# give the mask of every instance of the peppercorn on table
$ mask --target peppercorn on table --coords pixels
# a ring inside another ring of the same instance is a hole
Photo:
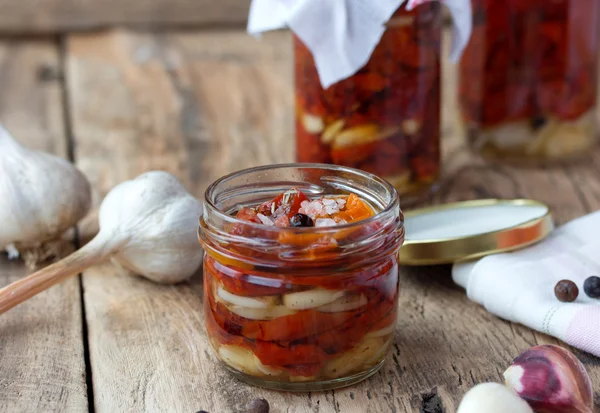
[[[464,291],[453,284],[448,267],[401,268],[398,319],[393,349],[381,371],[360,384],[337,390],[313,393],[278,392],[245,385],[219,367],[204,326],[202,274],[179,286],[160,286],[109,264],[92,268],[0,316],[0,410],[8,412],[34,411],[55,412],[237,412],[255,396],[268,399],[272,412],[361,412],[454,412],[463,394],[477,382],[502,381],[502,373],[514,357],[532,345],[558,342],[552,338],[496,318],[466,298]],[[256,41],[239,28],[212,32],[157,33],[117,31],[65,35],[61,45],[51,38],[0,39],[0,121],[23,143],[70,159],[91,179],[96,207],[110,188],[149,169],[164,169],[178,176],[190,192],[200,198],[207,185],[221,175],[245,167],[293,160],[294,125],[291,35],[285,32],[272,33]],[[532,198],[549,204],[559,224],[600,208],[600,151],[590,161],[564,168],[537,170],[488,165],[468,152],[456,111],[456,68],[446,62],[443,69],[442,145],[444,151],[441,189],[430,202],[437,203],[479,198]],[[0,258],[0,287],[28,273],[23,263]],[[574,349],[593,379],[596,403],[600,403],[600,359]],[[78,226],[80,244],[96,233],[97,214],[93,212]]]

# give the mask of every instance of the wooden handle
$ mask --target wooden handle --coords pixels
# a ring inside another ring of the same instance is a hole
[[[65,258],[26,277],[10,284],[0,290],[0,314],[2,314],[15,306],[45,290],[82,271],[104,260],[106,254],[101,254],[94,245],[94,240],[84,247]]]

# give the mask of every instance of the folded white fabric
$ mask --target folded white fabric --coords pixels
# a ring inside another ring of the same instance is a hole
[[[335,83],[352,75],[366,64],[385,30],[385,24],[393,14],[406,0],[379,0],[375,1],[357,0],[252,0],[247,29],[250,34],[256,35],[265,31],[288,27],[297,35],[312,53],[322,86],[326,88]],[[470,37],[472,20],[470,0],[442,0],[450,11],[455,22],[451,58],[457,60]],[[433,0],[409,0],[407,6],[409,10],[417,5]]]
[[[504,319],[522,324],[528,327],[555,337],[573,346],[600,357],[600,300],[587,297],[583,290],[583,284],[586,278],[593,275],[600,276],[600,210],[573,221],[557,229],[545,240],[533,246],[510,253],[491,255],[470,263],[455,264],[452,271],[453,278],[456,283],[466,289],[469,299],[481,304],[490,312]],[[561,279],[567,279],[576,283],[581,292],[574,303],[562,303],[554,296],[554,287]]]

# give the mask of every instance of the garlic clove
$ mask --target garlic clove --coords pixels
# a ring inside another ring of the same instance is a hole
[[[259,358],[255,355],[254,356],[254,361],[257,368],[263,375],[268,376],[277,376],[283,373],[284,369],[268,366],[263,364]]]
[[[531,407],[512,390],[498,383],[481,383],[470,389],[464,396],[457,410],[457,413],[533,413]]]
[[[254,376],[260,376],[262,372],[258,368],[255,362],[253,353],[249,349],[234,345],[222,345],[218,351],[219,358],[224,362],[235,369]]]
[[[370,332],[365,335],[365,337],[382,337],[387,335],[392,334],[395,332],[395,326],[394,324],[390,324],[389,326]]]
[[[227,303],[242,307],[252,308],[257,309],[265,309],[270,307],[276,305],[280,296],[249,297],[245,297],[236,295],[224,289],[223,287],[219,286],[217,289],[217,294],[221,299]]]
[[[334,301],[330,303],[316,308],[317,311],[322,312],[330,313],[350,311],[355,310],[367,304],[368,300],[364,294],[354,295],[343,296]]]
[[[593,395],[592,384],[588,374],[581,362],[569,351],[561,347],[553,345],[541,345],[530,348],[517,357],[505,372],[504,376],[506,385],[515,391],[539,413],[593,413]]]
[[[316,308],[333,302],[345,295],[345,291],[339,291],[317,288],[315,289],[293,293],[288,293],[283,296],[283,304],[289,308],[295,310],[302,310]]]
[[[0,223],[0,250],[10,248],[11,257],[23,252],[33,251],[33,255],[45,256],[51,243],[59,240],[62,234],[72,227],[88,213],[91,205],[91,190],[88,180],[73,164],[61,158],[42,152],[29,149],[20,144],[0,125]]]
[[[343,376],[362,367],[367,361],[372,360],[376,356],[381,353],[381,349],[385,343],[382,338],[365,338],[354,347],[335,358],[328,361],[324,368],[323,373],[326,376],[330,378],[335,378]]]
[[[242,307],[234,305],[232,306],[228,306],[229,311],[239,316],[252,320],[273,320],[277,318],[292,315],[296,313],[296,311],[288,308],[288,307],[280,305],[268,308],[258,308]]]

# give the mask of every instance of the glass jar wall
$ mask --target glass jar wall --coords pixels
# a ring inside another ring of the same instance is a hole
[[[322,390],[353,384],[371,375],[379,369],[391,346],[395,330],[398,295],[398,251],[403,241],[404,231],[397,193],[388,183],[373,175],[356,170],[332,165],[293,164],[247,170],[222,178],[207,190],[199,236],[206,253],[204,263],[205,322],[209,338],[222,364],[240,379],[255,385],[284,390]],[[269,226],[238,219],[239,211],[253,205],[261,205],[293,187],[309,198],[349,194],[367,201],[375,213],[369,218],[339,226],[302,228]]]
[[[598,141],[595,110],[598,48],[598,23],[600,0],[473,0],[474,25],[471,39],[461,60],[460,96],[463,115],[469,134],[468,139],[473,149],[487,158],[519,162],[542,163],[576,158],[585,153]]]
[[[367,64],[354,75],[335,84],[323,91],[311,53],[299,39],[295,38],[296,138],[297,158],[298,162],[324,162],[354,167],[379,175],[392,183],[403,197],[403,204],[416,199],[434,187],[438,178],[440,163],[440,73],[441,11],[439,3],[422,4],[408,13],[403,7],[396,12]]]

